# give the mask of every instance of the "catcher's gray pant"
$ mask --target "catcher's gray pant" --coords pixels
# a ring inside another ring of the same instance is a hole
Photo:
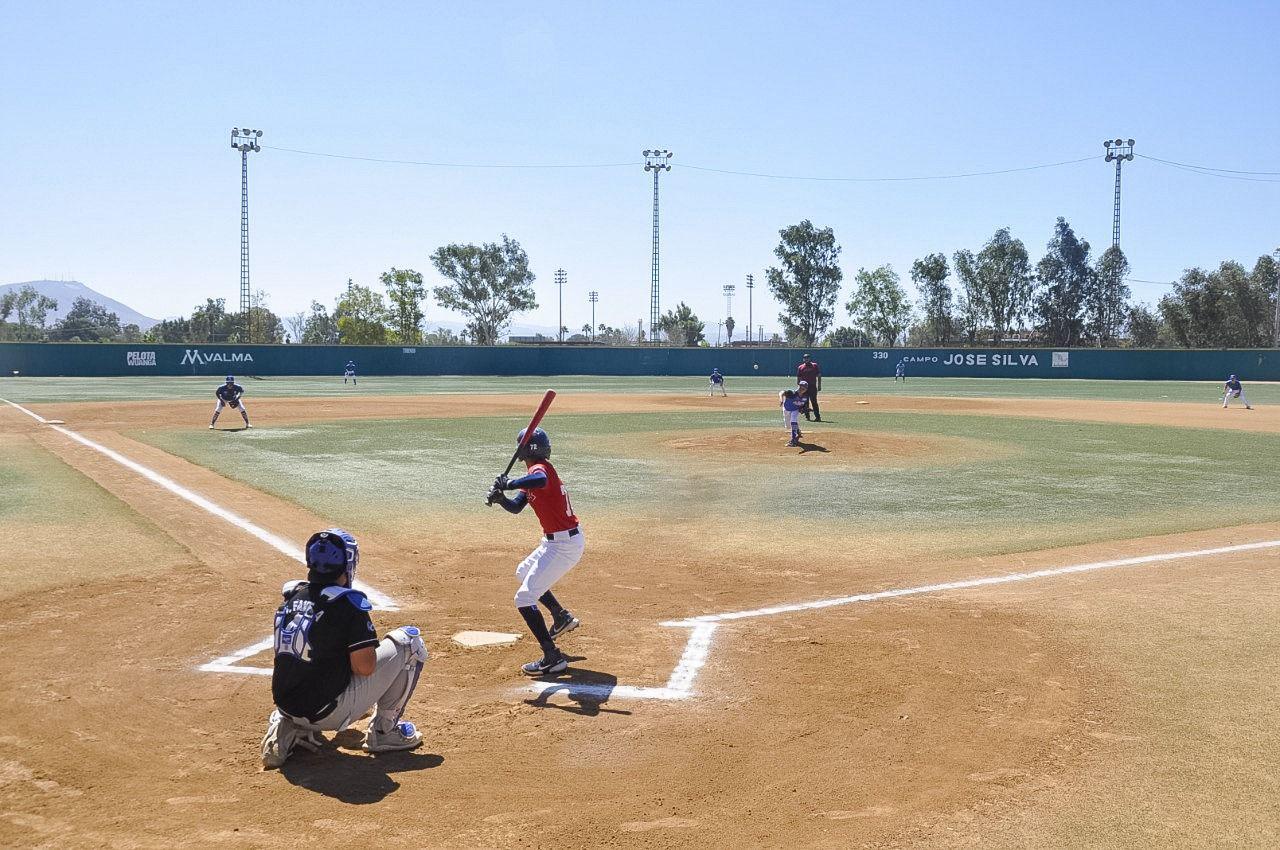
[[[370,726],[382,733],[391,730],[399,721],[419,679],[423,664],[414,657],[411,647],[384,637],[377,647],[375,671],[369,676],[354,675],[346,690],[338,698],[336,707],[325,717],[313,722],[302,718],[289,718],[302,728],[326,731],[340,731],[362,717],[376,705],[376,714]]]

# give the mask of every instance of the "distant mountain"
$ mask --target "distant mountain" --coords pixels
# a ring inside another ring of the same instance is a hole
[[[52,325],[63,317],[69,310],[74,300],[80,297],[86,298],[117,314],[122,325],[137,324],[141,330],[146,330],[157,324],[159,320],[145,316],[124,304],[106,296],[77,281],[60,281],[42,280],[0,285],[0,296],[9,291],[15,291],[27,286],[33,287],[42,294],[58,301],[58,310],[51,312],[47,318],[47,324]]]

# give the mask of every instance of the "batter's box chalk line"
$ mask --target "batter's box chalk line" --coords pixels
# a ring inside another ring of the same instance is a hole
[[[594,701],[613,699],[683,700],[693,695],[695,682],[710,654],[712,637],[721,624],[740,620],[782,615],[895,598],[942,593],[1113,569],[1280,548],[1280,539],[1188,551],[1156,554],[902,588],[738,611],[697,616],[660,623],[665,627],[690,629],[686,645],[665,686],[655,687],[550,681],[532,682],[527,689],[548,697],[557,694]],[[201,509],[247,533],[281,553],[300,562],[305,562],[300,548],[156,472],[63,426],[54,424],[30,410],[7,399],[0,400],[80,444],[99,453]],[[251,675],[271,675],[271,669],[241,663],[271,648],[273,640],[269,637],[197,667],[205,672]],[[384,610],[398,610],[392,598],[358,580],[355,586],[365,592],[375,607]]]

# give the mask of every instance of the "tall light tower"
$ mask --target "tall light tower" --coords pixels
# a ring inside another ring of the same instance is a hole
[[[555,281],[558,287],[559,301],[558,325],[557,334],[560,343],[564,343],[563,304],[563,287],[567,277],[565,270],[561,268],[555,272]]]
[[[661,321],[660,310],[659,264],[659,174],[663,171],[671,171],[670,159],[674,156],[672,152],[664,149],[643,150],[645,161],[644,171],[653,171],[653,209],[652,232],[651,284],[650,307],[650,343],[657,343],[657,330]]]
[[[589,292],[589,301],[591,304],[591,341],[594,343],[596,336],[595,306],[599,299],[599,295],[598,291],[593,290]]]
[[[746,274],[746,288],[748,292],[749,306],[749,312],[747,330],[747,342],[750,343],[752,338],[753,306],[753,300],[754,278],[752,274]]]
[[[1116,161],[1113,222],[1113,247],[1119,247],[1120,237],[1121,170],[1122,163],[1127,160],[1134,160],[1134,155],[1133,151],[1135,140],[1131,139],[1126,140],[1118,138],[1113,140],[1105,140],[1103,144],[1107,152],[1105,158],[1106,162]]]
[[[732,284],[726,284],[721,288],[726,298],[726,318],[725,322],[727,331],[729,323],[732,319],[732,305],[734,294],[736,290],[736,285]],[[729,342],[731,342],[731,333]]]
[[[253,331],[251,323],[251,302],[252,296],[250,284],[248,204],[248,181],[247,156],[249,152],[257,152],[261,149],[258,140],[263,136],[263,131],[249,129],[233,128],[231,138],[231,147],[241,152],[242,158],[242,193],[241,216],[240,261],[240,311],[244,317],[245,329],[249,342],[253,342]]]

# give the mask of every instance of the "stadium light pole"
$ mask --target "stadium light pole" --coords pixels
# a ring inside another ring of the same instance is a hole
[[[747,331],[747,342],[750,344],[752,340],[753,326],[753,300],[754,278],[752,274],[746,274],[746,288],[748,292],[748,300],[749,308]]]
[[[248,179],[247,156],[249,152],[258,152],[261,148],[258,140],[263,136],[263,131],[250,129],[233,128],[231,138],[231,147],[241,152],[242,160],[242,183],[240,243],[240,310],[243,315],[248,342],[253,342],[249,256],[248,194]]]
[[[589,301],[591,304],[591,340],[594,344],[596,337],[596,325],[595,306],[599,298],[599,292],[594,290],[589,292]]]
[[[1135,140],[1117,138],[1113,140],[1105,140],[1103,144],[1107,151],[1104,162],[1116,161],[1113,219],[1113,247],[1119,247],[1120,239],[1121,172],[1123,161],[1135,159],[1133,151]]]
[[[736,289],[736,285],[732,284],[723,285],[722,290],[726,298],[726,319],[725,324],[727,333],[728,327],[728,321],[732,316],[732,302]],[[731,335],[729,341],[731,344]]]
[[[558,286],[559,300],[558,325],[558,339],[560,343],[564,343],[563,304],[563,287],[567,277],[565,270],[559,268],[555,273],[555,280]]]
[[[663,149],[648,149],[642,152],[645,158],[644,170],[653,172],[652,254],[651,261],[650,326],[650,343],[657,344],[657,331],[660,321],[659,252],[659,174],[663,171],[671,171],[670,159],[674,156],[671,151]]]

